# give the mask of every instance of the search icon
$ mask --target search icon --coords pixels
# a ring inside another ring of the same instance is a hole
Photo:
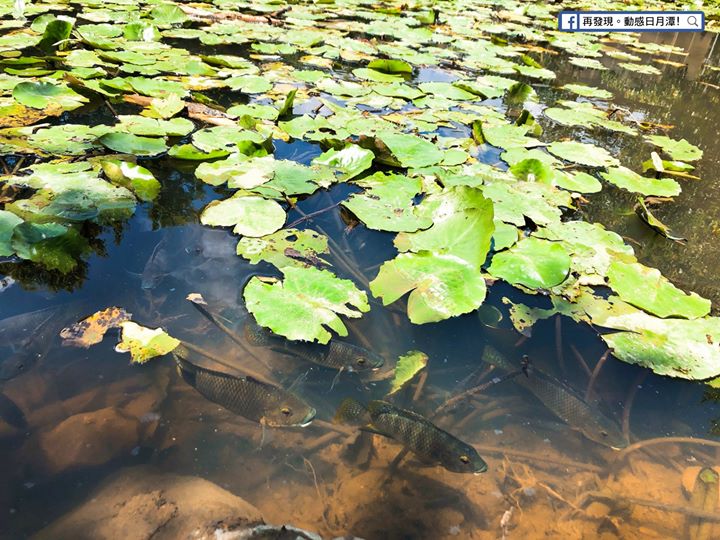
[[[687,20],[688,24],[689,25],[700,28],[699,27],[696,15],[695,17],[694,15],[690,16],[689,16]]]

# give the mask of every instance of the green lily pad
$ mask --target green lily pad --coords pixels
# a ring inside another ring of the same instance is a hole
[[[151,201],[155,199],[159,193],[161,188],[161,184],[148,169],[134,163],[117,159],[107,159],[100,162],[103,171],[109,180],[115,184],[123,186],[132,190],[141,201]]]
[[[606,172],[602,172],[601,175],[605,180],[621,188],[648,196],[673,196],[678,195],[681,191],[681,187],[675,180],[668,178],[652,178],[644,177],[625,167],[621,166],[619,167],[611,168]]]
[[[14,214],[4,210],[0,210],[0,256],[4,257],[12,255],[15,252],[11,245],[11,241],[15,227],[16,227],[24,221]]]
[[[566,84],[561,87],[563,89],[584,97],[596,98],[606,100],[612,99],[612,93],[606,90],[591,86],[579,84]]]
[[[180,344],[180,341],[172,337],[160,328],[154,329],[148,328],[131,321],[125,321],[120,323],[121,331],[121,340],[117,345],[115,350],[118,352],[129,352],[131,355],[132,363],[139,364],[143,364],[155,357],[162,356],[171,352]]]
[[[257,277],[251,278],[243,293],[248,311],[253,314],[258,324],[271,329],[274,333],[292,340],[317,341],[326,344],[333,336],[327,329],[331,329],[341,336],[346,336],[348,332],[339,315],[355,318],[370,310],[366,293],[356,288],[352,281],[339,278],[327,270],[320,270],[312,267],[302,268],[287,266],[282,269],[284,281],[275,281],[263,280]]]
[[[59,49],[65,49],[67,46],[67,41],[71,34],[73,26],[72,22],[62,19],[55,19],[48,22],[44,30],[42,38],[37,44],[37,48],[43,51],[47,56]]]
[[[605,167],[619,164],[618,160],[612,156],[604,149],[591,144],[577,142],[575,141],[566,141],[564,142],[554,142],[548,146],[548,151],[552,154],[567,161],[593,167]]]
[[[408,305],[408,315],[411,323],[420,324],[439,321],[473,311],[481,305],[486,295],[486,282],[475,266],[451,255],[441,255],[428,252],[399,254],[395,259],[385,262],[381,267],[377,277],[369,284],[373,295],[382,299],[384,305],[390,304],[409,292]]]
[[[406,62],[401,60],[381,59],[375,60],[368,63],[367,67],[384,73],[412,73],[412,66]]]
[[[51,104],[58,104],[65,110],[72,110],[77,108],[88,102],[88,99],[64,85],[57,85],[52,83],[42,82],[21,82],[14,87],[13,92],[13,97],[17,102],[32,108],[41,109],[45,109]]]
[[[330,167],[335,170],[338,181],[347,181],[357,176],[372,166],[374,155],[372,151],[353,144],[348,144],[341,150],[330,149],[319,156],[313,159],[312,164]]]
[[[528,237],[521,240],[513,247],[506,251],[495,253],[488,271],[492,276],[505,280],[514,285],[521,285],[533,289],[548,289],[560,284],[567,278],[571,263],[570,256],[560,243]]]
[[[142,137],[128,133],[115,132],[117,133],[108,133],[98,138],[98,141],[106,147],[116,152],[141,156],[154,156],[167,151],[167,147],[163,138]]]
[[[440,150],[431,142],[418,136],[397,133],[387,132],[378,134],[378,138],[387,146],[390,151],[398,160],[403,167],[412,168],[420,168],[437,164],[443,159],[444,153]]]
[[[417,206],[413,205],[413,199],[422,190],[420,179],[397,175],[389,175],[379,172],[356,183],[367,190],[363,193],[353,195],[346,200],[342,204],[356,215],[368,228],[382,230],[398,232],[402,231],[411,232],[429,227],[432,223],[432,217],[421,205]]]
[[[693,293],[687,294],[678,289],[662,276],[658,270],[647,267],[639,263],[626,263],[619,261],[613,261],[608,270],[609,284],[623,300],[660,317],[682,317],[692,319],[705,316],[710,312],[711,302]]]
[[[672,139],[666,136],[653,135],[647,137],[647,140],[653,144],[660,147],[665,152],[674,160],[685,161],[694,161],[700,159],[703,155],[703,151],[696,146],[692,145],[686,139],[676,140]]]
[[[201,224],[215,226],[234,226],[233,232],[244,236],[259,237],[270,234],[280,229],[285,222],[286,214],[282,207],[275,201],[252,195],[239,194],[228,199],[221,201],[213,201],[206,206],[200,217]]]
[[[387,395],[390,396],[396,393],[407,385],[411,381],[427,366],[428,356],[421,351],[410,351],[404,355],[400,356],[397,362],[393,379],[391,384],[391,388]]]
[[[426,250],[438,254],[453,255],[471,264],[479,270],[485,260],[495,228],[493,218],[493,205],[491,200],[485,198],[479,189],[467,187],[456,187],[430,196],[427,201],[434,209],[432,215],[433,226],[428,229],[411,233],[401,233],[396,236],[394,243],[400,252],[412,251],[417,252]]]
[[[326,237],[310,229],[299,230],[295,229],[282,229],[272,234],[258,238],[244,237],[239,240],[237,247],[237,254],[247,259],[253,264],[257,264],[262,261],[268,262],[281,269],[287,266],[319,266],[329,264],[320,257],[328,253]]]

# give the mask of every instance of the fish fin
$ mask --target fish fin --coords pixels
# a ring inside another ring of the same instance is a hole
[[[296,379],[285,389],[289,392],[292,392],[301,388],[307,379],[310,370],[307,370],[296,377]]]
[[[346,424],[360,426],[370,423],[370,415],[366,407],[356,400],[352,398],[346,398],[340,404],[333,419],[333,422],[342,424]]]
[[[343,371],[344,367],[337,372],[332,381],[329,389],[328,392],[332,391],[335,386],[339,380],[340,376]]]
[[[142,273],[133,272],[128,270],[125,270],[126,273],[132,277],[136,279],[142,279],[143,275]]]

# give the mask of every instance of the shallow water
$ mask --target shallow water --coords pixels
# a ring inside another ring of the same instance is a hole
[[[7,349],[26,338],[38,352],[17,377],[0,384],[1,391],[24,411],[28,425],[20,430],[0,421],[0,457],[4,473],[0,487],[0,533],[4,539],[29,536],[82,502],[107,475],[140,464],[151,464],[160,470],[203,477],[256,505],[269,523],[289,523],[330,537],[349,534],[365,538],[610,538],[685,537],[687,521],[681,513],[621,501],[624,496],[677,507],[688,505],[681,482],[690,467],[720,465],[718,448],[668,443],[625,454],[593,442],[561,422],[513,380],[501,382],[437,421],[439,425],[476,446],[490,467],[482,476],[454,474],[439,467],[427,467],[410,455],[393,471],[387,468],[402,447],[378,435],[373,438],[374,452],[364,453],[354,434],[330,436],[321,421],[303,429],[265,430],[209,402],[182,381],[168,357],[137,368],[113,351],[113,336],[89,349],[61,348],[57,332],[65,324],[38,327],[36,318],[0,344]],[[184,300],[188,293],[199,292],[214,305],[241,311],[242,287],[252,273],[270,271],[269,267],[253,266],[234,255],[236,239],[229,231],[211,230],[196,223],[200,208],[224,194],[194,179],[192,167],[166,159],[143,162],[164,185],[160,199],[117,227],[93,230],[95,251],[71,277],[45,276],[32,266],[2,268],[20,282],[1,292],[0,319],[58,305],[63,321],[77,320],[109,305],[123,306],[147,326],[160,326],[231,364],[271,373],[286,385],[291,384],[317,408],[319,420],[329,421],[342,398],[377,399],[385,394],[381,383],[348,373],[337,374],[263,349],[241,349],[210,324]],[[538,304],[507,285],[495,284],[486,302],[506,314],[498,328],[484,327],[477,313],[426,326],[412,326],[397,305],[384,308],[375,300],[368,316],[348,322],[352,342],[368,345],[385,357],[388,366],[409,349],[423,350],[431,359],[423,392],[408,391],[399,402],[428,416],[482,366],[477,360],[489,342],[514,362],[528,354],[533,366],[554,374],[584,395],[591,379],[578,357],[593,371],[592,393],[605,413],[628,426],[634,441],[662,437],[696,437],[719,440],[720,396],[704,385],[659,377],[609,358],[596,368],[606,349],[593,330],[564,319],[538,322],[528,340],[510,326],[502,297]],[[716,35],[677,38],[676,44],[691,51],[688,69],[659,64],[664,75],[653,78],[620,70],[597,72],[567,65],[564,54],[540,59],[559,74],[557,83],[583,82],[612,90],[617,104],[646,120],[676,126],[671,135],[698,143],[706,152],[696,172],[703,181],[683,181],[683,194],[657,211],[658,217],[689,241],[685,246],[665,240],[646,229],[632,211],[633,199],[607,186],[582,209],[588,217],[633,240],[639,260],[657,268],[678,284],[720,302],[716,263],[720,228],[719,183],[720,89],[699,83],[720,84],[720,72],[703,69],[703,64],[720,65],[720,47],[715,47]],[[391,235],[355,227],[348,231],[336,208],[305,223],[334,237],[361,276],[372,280],[379,264],[394,253]],[[331,206],[355,188],[342,184],[301,201],[298,206],[305,214]],[[275,157],[307,163],[322,150],[313,144],[275,142]],[[638,170],[650,149],[617,136],[624,163]],[[155,273],[154,287],[143,289],[139,275],[159,242],[166,262]],[[560,129],[547,124],[547,141],[578,131]],[[613,492],[615,502],[583,498],[584,493]],[[553,90],[537,85],[542,107],[554,99]],[[448,73],[425,69],[422,80],[446,80]],[[87,425],[104,426],[86,447]],[[288,223],[302,217],[298,211],[289,212]]]

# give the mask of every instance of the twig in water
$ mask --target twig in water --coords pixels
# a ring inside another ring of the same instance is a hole
[[[589,377],[592,376],[592,373],[588,366],[588,365],[584,358],[581,354],[573,344],[571,343],[570,348],[578,362]]]
[[[649,446],[660,444],[694,444],[706,446],[711,446],[716,448],[720,448],[720,442],[706,439],[690,437],[658,437],[660,438],[645,439],[632,444],[616,453],[616,461],[620,461],[627,457],[630,453]]]
[[[593,395],[593,387],[596,380],[610,353],[610,349],[607,349],[600,358],[594,368],[589,381],[585,394],[585,401],[589,402]]]
[[[0,158],[0,163],[2,166],[4,173],[7,175],[11,174],[10,170],[7,165],[5,161],[1,156]]]
[[[322,209],[306,214],[285,226],[285,228],[290,228],[294,227],[303,222],[311,219],[316,216],[320,215],[333,209],[340,205],[344,201],[338,201],[332,205]],[[294,209],[298,210],[297,207]]]
[[[103,99],[104,103],[111,112],[116,120],[118,119],[118,115],[116,111],[112,106],[110,102],[106,99]]]
[[[425,385],[428,376],[427,371],[427,365],[421,373],[414,393],[412,399],[413,402],[417,402],[419,399]]]
[[[506,374],[501,377],[495,378],[487,382],[469,389],[447,400],[434,411],[433,418],[439,415],[448,409],[452,407],[461,401],[481,392],[494,385],[500,383],[524,373],[525,372],[521,369]]]
[[[720,513],[698,509],[692,507],[663,503],[652,500],[647,500],[619,495],[609,492],[596,492],[585,493],[578,502],[577,506],[581,508],[589,502],[593,500],[600,500],[608,502],[614,502],[629,505],[637,505],[675,513],[679,513],[694,517],[715,521],[720,521]]]
[[[11,172],[13,175],[21,168],[25,161],[25,156],[21,156],[16,163]]]
[[[629,389],[628,394],[624,403],[622,425],[623,435],[626,441],[630,441],[630,416],[633,403],[638,389],[647,376],[648,371],[644,370],[637,375]]]
[[[555,342],[558,360],[558,363],[563,374],[566,374],[566,369],[563,350],[562,343],[562,325],[561,318],[562,316],[558,314],[555,320]]]

